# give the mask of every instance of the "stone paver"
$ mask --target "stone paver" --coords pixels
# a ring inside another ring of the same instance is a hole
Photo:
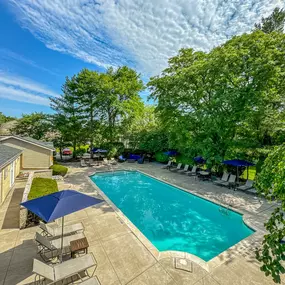
[[[111,262],[122,284],[127,284],[128,282],[151,266],[156,263],[155,259],[150,253],[131,232],[126,234],[118,236],[118,237],[102,242],[103,247]]]
[[[193,261],[193,272],[174,269],[174,257],[165,253],[163,258],[158,259],[159,253],[154,247],[150,248],[149,244],[138,231],[133,229],[131,224],[126,225],[123,218],[106,202],[72,214],[65,218],[65,224],[82,222],[85,229],[85,234],[89,242],[89,252],[93,253],[98,263],[96,273],[102,285],[122,285],[126,284],[135,285],[185,285],[256,285],[260,284],[270,285],[274,284],[270,278],[266,278],[259,269],[259,265],[254,256],[254,249],[261,243],[264,228],[263,224],[275,206],[255,196],[218,187],[208,182],[201,182],[192,178],[165,170],[155,164],[138,165],[125,163],[117,165],[117,168],[138,169],[167,182],[172,183],[193,193],[223,204],[229,205],[245,214],[246,219],[260,231],[242,241],[209,262],[208,271]],[[32,284],[34,277],[32,273],[32,258],[39,258],[36,254],[36,247],[33,241],[37,227],[20,230],[12,228],[13,222],[12,214],[11,224],[0,230],[0,285]],[[59,182],[59,189],[75,189],[102,199],[99,192],[86,176],[92,174],[97,168],[81,168],[73,163],[66,178]],[[11,206],[10,201],[14,194],[10,193],[4,203],[0,208],[0,225],[5,221],[5,217],[10,204],[10,210],[17,211],[16,207]],[[100,166],[100,170],[107,169]]]

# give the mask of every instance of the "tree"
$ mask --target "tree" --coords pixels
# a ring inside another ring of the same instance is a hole
[[[16,118],[14,117],[4,115],[1,111],[0,114],[0,126],[4,123],[14,120],[16,120]]]
[[[169,60],[169,67],[163,72],[161,76],[152,78],[148,84],[152,92],[151,97],[158,100],[157,111],[162,122],[165,127],[165,131],[169,133],[170,146],[190,155],[201,154],[214,164],[218,164],[227,157],[239,152],[246,158],[249,149],[255,149],[271,145],[272,141],[265,138],[272,136],[275,129],[283,125],[282,118],[284,114],[284,71],[282,67],[285,63],[284,59],[285,51],[284,47],[285,35],[278,33],[266,34],[260,31],[252,33],[234,37],[223,45],[214,49],[207,54],[202,52],[195,52],[191,49],[182,49],[177,56]]]
[[[78,104],[77,99],[76,93],[74,91],[74,85],[75,77],[70,79],[67,77],[65,82],[62,88],[62,96],[54,98],[50,98],[51,102],[51,107],[56,113],[54,117],[55,128],[59,131],[61,140],[65,141],[66,140],[71,141],[73,148],[73,156],[75,159],[76,155],[77,144],[85,140],[84,125],[85,123],[83,114],[82,113],[82,107]]]
[[[124,124],[124,121],[129,119],[134,113],[137,107],[141,106],[141,99],[138,93],[143,90],[144,86],[139,74],[135,70],[131,69],[124,65],[116,70],[110,67],[102,77],[102,92],[98,98],[100,104],[98,109],[99,115],[105,126],[105,131],[106,137],[109,142],[113,142],[117,139]]]
[[[281,9],[277,7],[278,8],[275,8],[271,15],[265,18],[263,17],[262,16],[261,23],[255,24],[255,30],[260,30],[264,32],[265,33],[270,33],[275,31],[277,32],[281,32],[281,34],[284,30],[285,18],[285,13],[284,9]]]
[[[45,138],[45,136],[50,129],[51,127],[48,117],[48,115],[41,112],[39,113],[35,112],[35,113],[28,114],[24,114],[17,122],[17,123],[11,130],[12,133],[17,135],[30,137],[36,139],[40,140]]]
[[[102,74],[87,69],[83,69],[80,73],[73,77],[72,84],[72,89],[75,97],[78,104],[81,108],[82,115],[86,121],[85,127],[86,131],[86,136],[89,140],[90,144],[90,149],[93,150],[95,136],[98,134],[98,130],[100,125],[98,114],[99,107],[101,103],[98,98],[102,93]],[[91,150],[91,158],[93,157],[93,153]]]
[[[265,224],[266,230],[269,232],[264,237],[262,248],[257,250],[257,259],[262,263],[261,270],[264,271],[267,276],[271,275],[276,283],[281,283],[280,275],[285,273],[284,263],[285,259],[285,244],[284,240],[285,236],[285,221],[284,217],[285,207],[285,183],[284,185],[285,177],[285,144],[275,148],[275,149],[266,159],[261,172],[258,176],[256,186],[260,194],[264,195],[266,199],[270,200],[275,199],[281,204],[272,214],[269,220]]]

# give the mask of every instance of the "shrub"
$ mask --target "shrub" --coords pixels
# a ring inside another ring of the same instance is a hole
[[[74,151],[75,155],[74,153],[75,157],[77,157],[82,156],[85,152],[86,154],[86,149],[82,147],[79,148],[75,150],[77,151]]]
[[[188,157],[188,156],[181,154],[177,156],[176,159],[176,163],[182,163],[183,165],[187,164],[189,165],[193,165],[194,163],[193,159]]]
[[[49,168],[53,170],[52,175],[58,175],[65,176],[66,172],[67,174],[68,169],[67,167],[57,164],[55,164],[53,165]]]
[[[28,196],[28,200],[34,199],[39,197],[47,195],[58,191],[58,186],[56,181],[52,179],[48,178],[41,178],[37,177],[39,178],[34,178],[32,183],[30,192]]]
[[[168,155],[167,155],[162,152],[157,152],[156,154],[155,152],[155,157],[156,161],[163,163],[168,162],[169,158]]]

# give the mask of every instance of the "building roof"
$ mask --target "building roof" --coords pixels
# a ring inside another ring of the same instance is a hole
[[[22,152],[22,150],[18,149],[8,146],[0,144],[0,168],[2,168],[7,165],[10,161],[12,162],[14,158],[17,158]]]
[[[7,136],[4,136],[0,137],[0,141],[1,141],[5,140],[9,138],[13,138],[17,139],[30,143],[34,144],[47,149],[54,150],[55,150],[52,142],[46,142],[38,140],[28,137],[23,137],[15,135],[11,135]]]

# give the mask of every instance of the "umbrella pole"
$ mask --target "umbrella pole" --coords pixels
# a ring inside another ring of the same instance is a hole
[[[61,246],[60,259],[60,263],[62,263],[63,253],[63,242],[64,228],[64,215],[62,218],[62,231],[61,242]]]

